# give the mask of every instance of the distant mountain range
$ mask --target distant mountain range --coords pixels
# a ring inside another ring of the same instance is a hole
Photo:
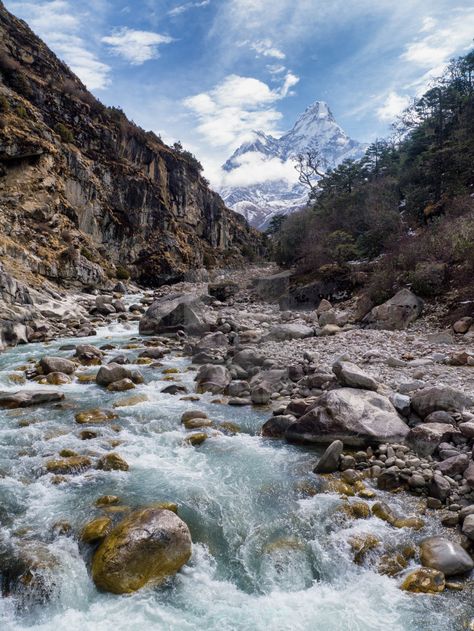
[[[265,163],[276,160],[289,166],[288,172],[291,172],[291,163],[297,155],[312,149],[317,149],[321,158],[323,170],[333,168],[346,159],[359,159],[364,153],[368,146],[350,138],[337,123],[327,104],[321,101],[316,101],[301,114],[291,130],[276,138],[261,131],[255,131],[253,139],[239,147],[223,166],[223,170],[229,174],[229,180],[250,159]],[[307,202],[308,190],[294,179],[281,177],[281,179],[272,179],[245,186],[223,186],[219,192],[228,206],[246,217],[250,224],[259,229],[265,229],[272,217],[277,214],[288,214],[302,207]]]

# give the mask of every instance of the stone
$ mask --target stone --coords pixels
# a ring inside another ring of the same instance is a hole
[[[135,388],[135,385],[132,380],[128,378],[124,378],[114,382],[110,383],[107,387],[108,390],[114,392],[122,392],[130,390]]]
[[[96,466],[97,469],[107,471],[115,471],[113,470],[127,471],[129,470],[129,466],[127,462],[120,456],[117,453],[111,452],[99,459]]]
[[[191,558],[192,546],[191,535],[186,524],[172,511],[151,507],[132,512],[108,535],[95,552],[92,563],[92,578],[99,589],[117,594],[131,593],[147,585],[158,585],[178,571]]]
[[[468,486],[472,489],[474,488],[474,462],[472,461],[471,461],[468,466],[463,473],[463,476],[466,481]]]
[[[404,579],[400,588],[405,591],[416,593],[437,593],[442,592],[445,588],[445,577],[443,573],[435,569],[429,568],[418,568],[418,569],[411,571]]]
[[[89,424],[102,423],[108,421],[114,420],[118,418],[117,414],[111,410],[105,409],[94,408],[80,412],[75,415],[75,421],[79,424]]]
[[[451,425],[440,423],[423,423],[411,429],[406,437],[406,441],[419,456],[427,456],[433,454],[441,443],[449,440],[455,435],[460,433]]]
[[[227,389],[226,394],[233,397],[248,396],[250,393],[250,386],[248,381],[240,380],[232,380]]]
[[[423,540],[420,545],[420,557],[422,565],[442,572],[447,577],[466,574],[474,568],[474,563],[469,554],[457,543],[440,536],[434,536]]]
[[[465,518],[463,522],[462,529],[463,534],[467,536],[469,540],[474,541],[474,514],[470,514],[465,517]]]
[[[48,403],[55,403],[64,400],[64,394],[53,392],[48,392],[25,390],[26,391],[14,392],[0,392],[0,408],[12,409],[30,407],[38,405],[42,405]]]
[[[468,332],[471,326],[474,322],[474,319],[471,317],[464,317],[454,323],[453,328],[454,332],[460,334],[464,334]]]
[[[210,330],[211,323],[204,307],[205,302],[209,302],[209,296],[202,294],[190,292],[191,293],[179,293],[168,295],[153,302],[139,322],[139,331],[141,335],[153,335],[161,333],[181,331],[194,335],[199,335]]]
[[[231,380],[231,375],[225,366],[209,364],[200,366],[195,379],[197,383],[197,392],[199,393],[210,392],[214,394],[224,393]]]
[[[359,390],[351,388],[342,388],[338,390],[332,390],[321,395],[314,407],[288,428],[285,438],[290,442],[329,443],[335,440],[342,440],[346,446],[367,446],[380,443],[402,443],[410,430],[397,414],[395,409],[388,399],[380,394],[366,390]]]
[[[286,415],[278,415],[272,416],[269,420],[265,422],[261,429],[262,436],[272,438],[283,438],[287,430],[296,420],[294,416],[288,414]]]
[[[168,386],[161,390],[162,393],[171,395],[184,394],[188,393],[188,391],[187,387],[181,384],[173,384]]]
[[[60,357],[43,357],[39,363],[43,374],[48,375],[49,373],[58,372],[63,373],[67,375],[71,375],[75,372],[76,366],[73,362],[64,358]]]
[[[90,458],[83,456],[74,456],[72,457],[62,458],[48,461],[46,464],[46,469],[48,473],[61,474],[74,474],[79,473],[91,467],[92,464]]]
[[[132,370],[116,363],[111,363],[106,366],[102,366],[99,370],[96,376],[96,382],[98,385],[106,387],[115,382],[125,379],[130,379],[135,384],[143,383],[143,377],[138,370]]]
[[[357,365],[347,361],[338,361],[333,364],[332,369],[338,380],[341,385],[353,388],[360,388],[370,390],[377,390],[378,386],[378,382],[372,377],[368,375],[357,366]]]
[[[64,373],[58,372],[52,372],[47,375],[46,380],[48,384],[57,386],[61,385],[65,385],[71,383],[70,377]]]
[[[470,462],[470,457],[466,454],[460,454],[448,458],[442,461],[437,464],[437,469],[444,475],[452,477],[456,475],[464,473],[468,466]]]
[[[382,490],[392,490],[397,488],[401,486],[400,470],[397,466],[393,466],[385,469],[381,472],[377,479],[377,487]]]
[[[433,412],[424,418],[424,422],[431,423],[444,423],[453,425],[455,422],[453,416],[447,412],[440,410]]]
[[[189,410],[185,412],[184,412],[181,417],[181,423],[185,423],[190,420],[197,419],[208,419],[208,417],[206,413],[202,411],[198,410]]]
[[[265,360],[265,357],[257,352],[255,349],[250,349],[246,348],[236,353],[233,358],[233,363],[236,364],[245,370],[258,366],[262,366]]]
[[[402,394],[398,393],[394,393],[388,398],[394,406],[397,411],[403,416],[408,417],[411,411],[411,400],[409,396]]]
[[[319,334],[321,336],[331,336],[336,334],[340,332],[342,330],[341,329],[338,325],[334,324],[326,324],[320,329]]]
[[[282,341],[288,340],[301,339],[314,336],[314,330],[313,328],[303,324],[291,323],[286,324],[280,324],[273,326],[263,339],[267,340]]]
[[[260,298],[261,299],[267,301],[278,301],[283,296],[287,295],[289,291],[289,279],[291,275],[291,272],[285,271],[280,273],[269,276],[252,279],[252,284],[255,291]]]
[[[428,492],[431,497],[436,499],[442,502],[445,502],[450,493],[451,489],[449,482],[444,477],[440,475],[435,473],[428,486]]]
[[[84,543],[93,544],[103,540],[109,533],[111,531],[112,521],[109,517],[99,517],[87,523],[83,528],[80,534],[80,540]]]
[[[205,442],[207,440],[208,436],[206,433],[202,432],[197,432],[199,433],[193,433],[186,437],[185,441],[193,446],[198,446]]]
[[[457,426],[463,436],[469,439],[470,439],[474,438],[474,421],[470,421],[462,423],[461,423]]]
[[[143,394],[138,394],[123,398],[118,400],[113,403],[113,408],[116,408],[133,406],[149,401],[147,395]]]
[[[88,365],[100,365],[104,354],[101,350],[96,347],[92,345],[86,344],[81,344],[76,347],[74,356],[83,364]]]
[[[342,441],[336,440],[329,445],[313,470],[316,473],[333,473],[339,469],[339,459],[342,454],[344,445]]]
[[[433,412],[440,410],[450,412],[459,412],[474,405],[474,399],[461,391],[448,386],[433,386],[419,390],[412,395],[412,409],[423,419]]]
[[[263,385],[260,385],[253,388],[251,392],[251,402],[255,405],[267,405],[271,399],[272,391],[267,388]]]
[[[212,426],[212,420],[205,418],[193,418],[186,420],[182,421],[184,427],[188,430],[193,430]]]
[[[423,301],[408,289],[403,289],[390,299],[381,305],[375,307],[363,318],[362,322],[371,328],[393,330],[402,330],[407,328],[409,324],[415,320],[421,315],[423,308]]]

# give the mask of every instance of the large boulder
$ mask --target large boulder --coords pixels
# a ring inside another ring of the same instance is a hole
[[[451,425],[443,423],[423,423],[411,429],[407,437],[407,442],[418,455],[423,456],[427,456],[433,454],[441,443],[450,440],[455,433],[459,435],[459,431]]]
[[[134,511],[115,527],[101,544],[94,555],[92,563],[92,578],[99,589],[117,594],[131,593],[147,585],[157,585],[176,573],[190,558],[192,550],[191,536],[187,525],[172,511],[152,507]]]
[[[339,440],[334,440],[327,448],[314,468],[315,473],[332,473],[339,470],[339,461],[343,451],[343,442]]]
[[[152,335],[169,332],[175,332],[181,330],[191,334],[201,334],[210,330],[211,322],[205,311],[204,303],[209,301],[209,296],[196,293],[181,294],[177,293],[161,298],[153,302],[139,322],[139,332],[143,335]]]
[[[424,388],[414,393],[411,399],[411,405],[413,410],[422,418],[423,418],[436,411],[461,411],[474,405],[474,399],[463,392],[447,386],[432,386],[434,387]]]
[[[0,408],[12,409],[29,407],[42,404],[62,401],[65,395],[57,392],[29,391],[21,391],[19,392],[0,392]]]
[[[409,324],[415,320],[421,315],[423,307],[423,301],[408,289],[403,289],[386,302],[381,305],[375,307],[363,318],[362,322],[366,324],[371,328],[393,330],[401,330],[406,329]]]
[[[224,302],[233,297],[237,292],[239,288],[237,284],[230,281],[224,282],[209,284],[208,289],[209,294],[217,300]]]
[[[289,427],[286,433],[286,437],[289,442],[305,442],[321,444],[331,443],[335,440],[341,440],[347,446],[364,446],[381,443],[393,443],[403,442],[409,431],[408,427],[399,416],[388,398],[377,393],[365,390],[358,390],[351,388],[342,388],[327,392],[320,396],[314,407]]]
[[[255,349],[248,348],[244,348],[235,354],[233,358],[233,363],[236,364],[245,370],[258,366],[262,366],[265,360],[265,357],[257,352]]]
[[[332,369],[338,380],[341,384],[348,387],[365,389],[370,390],[377,390],[378,384],[375,379],[360,369],[357,365],[347,361],[338,361],[333,364]]]
[[[39,363],[44,375],[48,375],[49,373],[58,372],[66,374],[71,375],[75,372],[76,366],[73,362],[67,359],[60,357],[56,357],[48,356],[42,358]]]
[[[474,562],[468,553],[457,543],[439,536],[433,536],[422,541],[420,545],[420,556],[422,565],[429,567],[442,572],[446,577],[465,574],[471,571],[474,567]]]
[[[205,364],[200,367],[198,371],[195,379],[197,383],[197,391],[201,393],[206,392],[210,392],[216,394],[224,392],[231,381],[231,376],[228,370],[223,365]]]
[[[143,377],[139,371],[129,369],[124,366],[117,363],[111,363],[106,366],[102,366],[99,370],[96,376],[96,382],[98,385],[106,387],[113,383],[125,379],[129,379],[136,384],[143,383]]]
[[[250,387],[252,391],[258,388],[263,387],[271,393],[279,392],[290,387],[292,383],[289,378],[287,369],[270,369],[261,371],[254,376],[250,381]]]

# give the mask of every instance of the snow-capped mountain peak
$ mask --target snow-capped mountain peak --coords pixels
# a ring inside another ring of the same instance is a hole
[[[229,184],[219,191],[228,205],[245,216],[251,224],[263,230],[275,214],[287,214],[303,206],[308,192],[294,179],[276,179],[268,173],[268,164],[275,165],[275,159],[280,167],[279,172],[295,173],[290,165],[297,155],[310,150],[317,150],[320,156],[322,167],[326,169],[335,167],[346,159],[359,159],[363,154],[368,146],[351,139],[337,123],[327,103],[323,101],[315,101],[299,116],[291,129],[277,138],[260,131],[255,131],[252,140],[242,144],[224,164],[223,168],[229,175]],[[245,186],[232,186],[232,181],[240,181],[238,170],[251,158],[254,166],[254,181]]]

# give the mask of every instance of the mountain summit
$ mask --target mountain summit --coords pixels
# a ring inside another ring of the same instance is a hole
[[[350,138],[337,123],[327,103],[323,101],[314,101],[297,119],[293,127],[278,139],[261,131],[254,131],[254,139],[241,145],[226,162],[222,167],[228,175],[229,183],[220,192],[228,206],[244,215],[251,224],[260,229],[264,229],[275,214],[288,214],[304,205],[307,198],[307,190],[296,181],[296,174],[292,173],[292,160],[299,154],[316,148],[319,152],[324,170],[334,168],[344,160],[360,158],[368,146]],[[267,165],[269,169],[262,169],[262,180],[246,185],[233,185],[233,181],[238,182],[239,169],[250,162],[257,162],[261,167]],[[276,166],[287,165],[288,177],[274,178],[271,166]]]

